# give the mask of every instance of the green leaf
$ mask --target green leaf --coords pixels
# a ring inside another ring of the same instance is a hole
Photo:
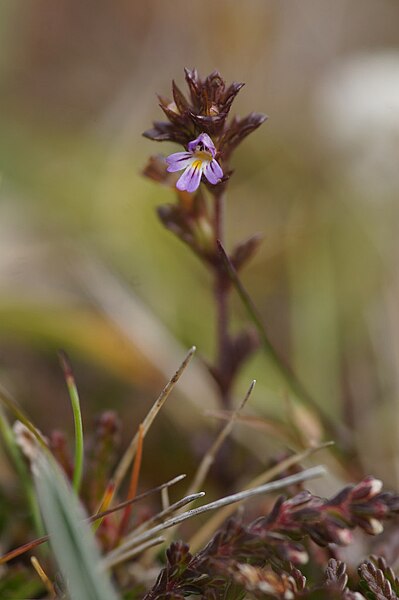
[[[93,535],[88,525],[83,521],[86,517],[82,507],[59,468],[40,448],[33,461],[32,468],[38,498],[43,518],[54,554],[65,581],[65,585],[71,600],[117,600],[117,596],[107,575],[101,568],[100,557]]]
[[[341,426],[331,421],[329,417],[309,393],[297,376],[278,354],[270,339],[262,320],[262,318],[246,288],[244,287],[232,262],[220,241],[217,244],[221,261],[225,268],[226,272],[245,308],[258,333],[262,348],[276,370],[280,375],[288,388],[292,393],[303,405],[308,407],[314,415],[318,417],[325,430],[334,439],[339,439],[342,446],[347,446],[351,443],[348,437],[348,432]]]
[[[84,450],[83,427],[79,396],[73,373],[67,356],[65,352],[61,350],[60,355],[61,362],[65,377],[71,402],[74,420],[75,430],[75,452],[74,463],[73,484],[73,488],[78,496],[82,481],[83,473]]]

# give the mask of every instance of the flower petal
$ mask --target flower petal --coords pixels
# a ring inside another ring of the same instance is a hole
[[[192,165],[186,168],[184,172],[177,181],[176,186],[180,191],[194,192],[198,188],[200,184],[202,172],[202,166],[197,163],[195,166]]]
[[[194,158],[191,152],[178,152],[168,156],[166,159],[168,165],[167,170],[169,172],[175,172],[183,169],[190,165],[193,162]]]
[[[217,161],[214,159],[205,166],[204,173],[205,176],[210,183],[214,185],[220,182],[221,178],[223,177],[223,173],[222,169]]]
[[[216,149],[214,144],[212,140],[209,135],[205,133],[202,133],[194,140],[188,143],[188,151],[194,152],[196,148],[200,145],[202,145],[205,151],[209,152],[212,156],[212,159],[216,154]]]

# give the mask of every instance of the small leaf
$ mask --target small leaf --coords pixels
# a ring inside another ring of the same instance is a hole
[[[245,264],[253,257],[262,241],[262,237],[259,235],[255,235],[244,241],[239,243],[234,249],[231,256],[231,261],[234,266],[236,270],[240,270],[244,264]]]

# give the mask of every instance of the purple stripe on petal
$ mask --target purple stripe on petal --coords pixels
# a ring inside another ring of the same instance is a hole
[[[175,172],[183,169],[190,165],[193,161],[193,157],[192,153],[188,152],[180,152],[169,155],[166,159],[168,165],[167,170],[169,172]]]
[[[210,153],[214,157],[216,153],[216,149],[214,144],[212,140],[209,135],[205,133],[202,133],[194,140],[188,143],[188,151],[194,152],[198,145],[202,145],[204,150]]]
[[[200,185],[203,168],[201,167],[197,167],[194,171],[194,173],[188,186],[187,187],[187,191],[191,193],[198,189],[199,185]]]
[[[199,187],[202,173],[202,167],[195,167],[189,166],[180,177],[176,184],[177,189],[181,191],[193,192]]]
[[[207,164],[204,170],[204,174],[207,179],[210,183],[214,185],[220,182],[221,178],[223,177],[223,173],[222,169],[218,163],[214,158],[210,163]]]

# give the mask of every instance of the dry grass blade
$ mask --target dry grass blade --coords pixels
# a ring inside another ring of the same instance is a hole
[[[112,481],[107,484],[107,485],[99,507],[97,511],[98,514],[101,514],[107,510],[110,506],[114,496],[115,487]],[[102,523],[104,517],[98,517],[96,521],[95,521],[91,530],[95,533]]]
[[[248,401],[256,384],[256,380],[253,380],[244,398],[236,410],[231,413],[225,426],[221,431],[211,447],[206,453],[201,462],[195,475],[192,483],[187,492],[187,494],[195,493],[203,484],[210,469],[220,448],[227,437],[231,432],[239,416],[239,414]]]
[[[293,370],[282,360],[271,341],[264,325],[263,320],[251,297],[243,285],[235,268],[224,248],[222,243],[218,239],[217,244],[220,256],[227,273],[251,319],[257,329],[263,349],[276,369],[280,373],[288,388],[299,401],[310,409],[315,417],[319,419],[323,426],[325,431],[334,439],[341,440],[341,445],[351,447],[352,443],[350,434],[344,427],[333,422],[323,409],[314,399]]]
[[[139,555],[149,549],[159,545],[165,542],[165,537],[157,537],[146,542],[140,545],[135,547],[129,551],[121,555],[115,557],[111,559],[105,558],[102,562],[102,564],[105,569],[109,569],[115,566],[133,558]]]
[[[20,546],[8,552],[0,557],[0,566],[23,554],[48,541],[50,536],[45,535]]]
[[[146,491],[132,499],[121,503],[116,506],[98,513],[90,517],[88,520],[91,524],[107,516],[120,510],[131,504],[138,502],[143,499],[152,494],[167,488],[179,482],[187,476],[182,474],[156,487]],[[12,550],[0,557],[0,566],[46,542],[49,540],[49,536],[45,535],[20,546]]]
[[[0,401],[15,417],[19,421],[31,432],[38,442],[43,449],[48,450],[46,441],[42,435],[29,419],[24,412],[11,397],[9,393],[0,385]]]
[[[162,490],[161,495],[162,506],[165,511],[170,505],[169,490],[166,488]]]
[[[139,501],[156,492],[161,491],[168,488],[184,479],[187,475],[182,474],[160,485],[132,498],[102,512],[92,516],[89,520],[90,522],[94,522],[107,516],[126,507]]]
[[[275,438],[289,447],[298,450],[303,450],[303,445],[299,448],[299,440],[285,423],[281,422],[274,418],[261,417],[252,415],[237,415],[236,421],[240,423],[261,431],[262,431]],[[213,409],[205,411],[207,416],[226,421],[230,420],[232,413],[229,411],[217,409]]]
[[[147,531],[137,536],[134,534],[129,535],[123,544],[108,554],[107,559],[112,560],[117,556],[138,545],[154,537],[160,532],[175,526],[186,520],[207,512],[218,509],[231,504],[235,504],[256,496],[272,492],[297,483],[325,475],[326,471],[323,466],[317,466],[303,471],[300,473],[277,480],[261,486],[240,492],[220,499],[205,505],[196,508],[171,518]]]
[[[154,420],[169,396],[178,381],[190,362],[196,350],[194,345],[189,351],[178,369],[166,385],[150,410],[143,422],[143,438],[146,435]],[[139,439],[139,434],[137,433],[130,444],[120,462],[114,474],[115,493],[117,492],[123,480],[136,453]]]
[[[248,401],[256,384],[256,380],[253,380],[244,398],[235,411],[228,413],[226,425],[222,429],[212,445],[206,453],[201,462],[197,470],[193,480],[187,491],[187,495],[194,494],[203,484],[220,448],[225,440],[231,432],[239,416],[239,414]],[[166,544],[168,544],[175,533],[176,528],[172,528],[166,537]],[[153,558],[153,553],[150,552],[146,555],[145,560],[147,565]]]
[[[36,572],[43,583],[48,592],[50,596],[51,600],[55,600],[57,595],[53,584],[45,572],[37,557],[33,556],[31,558],[31,562]]]
[[[191,503],[204,496],[205,496],[205,492],[200,492],[188,495],[168,507],[155,515],[143,523],[138,527],[134,529],[134,534],[138,534],[147,529],[152,525],[156,523],[162,522],[165,518],[176,512],[183,507]]]
[[[137,450],[133,466],[131,478],[128,493],[127,500],[132,500],[136,495],[142,459],[144,430],[143,425],[140,423],[138,434],[138,439]],[[129,521],[132,510],[132,504],[129,504],[124,510],[120,524],[117,539],[118,540],[123,536],[129,524]]]
[[[316,452],[327,447],[331,446],[334,442],[326,442],[314,448],[312,448],[283,460],[272,468],[268,469],[249,482],[246,490],[265,484],[275,478],[282,472],[301,462]],[[198,550],[213,534],[217,529],[235,510],[235,506],[226,506],[219,511],[208,520],[205,524],[191,539],[189,543],[190,549],[194,552]]]

